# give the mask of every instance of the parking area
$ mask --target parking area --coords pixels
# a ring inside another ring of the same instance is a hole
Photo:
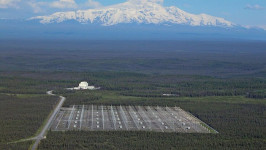
[[[51,130],[54,131],[79,130],[100,131],[124,130],[127,131],[144,131],[167,132],[205,133],[211,132],[201,124],[204,124],[197,118],[178,107],[142,106],[115,106],[93,105],[75,105],[68,108],[61,108],[61,109],[54,119],[51,125]]]

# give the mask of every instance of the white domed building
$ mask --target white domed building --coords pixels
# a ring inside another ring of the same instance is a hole
[[[70,88],[67,89],[74,90],[92,90],[101,89],[99,87],[97,88],[94,86],[89,86],[88,82],[84,81],[80,82],[78,87]]]
[[[89,85],[88,84],[86,81],[84,81],[80,83],[79,86],[80,89],[87,89]]]

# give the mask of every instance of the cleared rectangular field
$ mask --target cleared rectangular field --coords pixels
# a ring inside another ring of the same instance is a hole
[[[202,125],[205,124],[195,117],[178,107],[166,107],[138,106],[116,106],[82,105],[75,105],[68,108],[62,108],[55,118],[51,126],[51,131],[81,130],[100,131],[122,130],[135,131],[145,131],[168,132],[176,132],[199,133],[210,133],[209,129]]]

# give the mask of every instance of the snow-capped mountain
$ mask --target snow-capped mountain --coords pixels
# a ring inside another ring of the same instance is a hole
[[[212,16],[205,14],[201,14],[197,15],[186,12],[178,8],[173,6],[169,7],[165,7],[160,4],[149,1],[144,1],[131,0],[124,3],[119,4],[95,9],[82,10],[74,11],[62,12],[58,12],[48,16],[38,16],[29,19],[32,20],[40,20],[40,23],[46,24],[53,23],[58,23],[66,21],[73,20],[77,21],[81,23],[98,23],[105,26],[110,26],[123,23],[124,24],[132,23],[145,24],[177,24],[195,26],[204,26],[227,27],[234,27],[235,24],[222,18]]]

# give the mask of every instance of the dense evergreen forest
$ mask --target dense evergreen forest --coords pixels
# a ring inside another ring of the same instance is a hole
[[[46,95],[46,91],[51,90],[67,98],[63,106],[88,104],[143,105],[178,106],[194,115],[218,131],[220,134],[190,134],[143,132],[81,132],[77,131],[59,132],[49,132],[46,139],[41,141],[38,149],[47,150],[114,149],[240,149],[255,149],[262,150],[266,149],[266,53],[265,49],[266,43],[262,41],[124,41],[49,41],[28,40],[22,41],[0,40],[0,150],[27,150],[33,142],[20,140],[32,137],[38,132],[59,98]],[[102,89],[91,91],[71,91],[64,89],[76,86],[82,81],[88,81],[90,85],[94,85]],[[167,97],[162,94],[173,94]]]
[[[258,77],[265,77],[266,51],[265,52],[266,42],[262,41],[173,41],[93,41],[71,40],[62,41],[54,40],[41,41],[35,40],[0,40],[0,71],[57,71],[80,72],[115,71],[121,71],[160,74],[170,74],[203,75],[223,77],[241,76]]]
[[[141,132],[76,132],[72,131],[64,132],[49,132],[46,140],[41,141],[40,149],[121,149],[192,149],[196,147],[199,149],[222,149],[226,148],[233,149],[264,149],[265,146],[266,102],[262,97],[250,98],[251,91],[263,91],[266,85],[264,78],[220,78],[207,76],[189,75],[161,75],[121,72],[90,72],[86,73],[46,72],[42,73],[36,72],[6,72],[1,74],[0,90],[1,94],[1,120],[3,125],[1,128],[2,132],[5,136],[1,138],[1,146],[6,149],[24,149],[32,143],[30,142],[24,142],[8,144],[7,143],[32,136],[36,133],[55,103],[56,99],[44,95],[46,90],[54,89],[57,94],[62,94],[68,98],[64,106],[84,104],[101,104],[124,105],[144,105],[179,106],[185,110],[190,112],[197,117],[219,131],[218,135],[209,134],[186,134]],[[79,82],[84,80],[88,81],[92,85],[100,86],[102,90],[88,91],[68,91],[63,88],[77,86]],[[168,97],[162,96],[163,93],[171,93],[177,95]],[[190,95],[185,95],[190,92],[195,94]]]
[[[0,136],[0,149],[4,150],[9,149],[18,149],[16,150],[28,149],[32,141],[21,142],[17,142],[18,140],[29,138],[35,135],[57,102],[57,97],[51,97],[44,95],[17,94],[0,94]]]

